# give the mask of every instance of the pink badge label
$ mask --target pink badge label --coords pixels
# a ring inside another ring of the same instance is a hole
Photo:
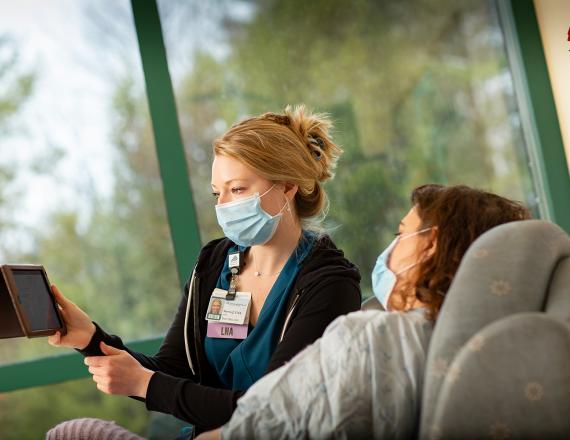
[[[209,321],[207,328],[207,337],[218,338],[243,339],[247,338],[248,329],[248,324],[243,325],[231,324],[217,322],[213,322]]]

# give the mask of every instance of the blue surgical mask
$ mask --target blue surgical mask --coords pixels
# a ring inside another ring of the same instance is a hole
[[[413,263],[405,267],[396,273],[393,272],[387,265],[390,255],[399,240],[403,240],[427,231],[432,228],[426,228],[409,234],[397,236],[388,247],[379,255],[372,273],[372,287],[375,295],[385,310],[388,310],[388,305],[389,299],[392,293],[397,280],[397,276],[405,272],[420,263],[418,262]]]
[[[288,200],[277,215],[272,216],[262,209],[261,204],[261,198],[273,189],[274,184],[270,189],[260,196],[258,192],[251,196],[215,206],[218,223],[224,232],[225,236],[240,246],[247,247],[264,244],[269,241],[274,234],[281,219],[283,210],[288,206]]]

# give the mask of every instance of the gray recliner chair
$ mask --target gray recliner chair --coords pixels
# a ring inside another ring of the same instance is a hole
[[[463,260],[445,300],[430,343],[424,380],[422,408],[418,437],[422,439],[447,439],[570,438],[570,237],[558,226],[544,221],[533,220],[510,223],[494,228],[483,235],[470,247]]]

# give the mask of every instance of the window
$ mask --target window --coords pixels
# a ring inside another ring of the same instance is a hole
[[[335,179],[326,186],[332,200],[328,223],[333,239],[362,270],[364,295],[370,295],[369,274],[379,252],[391,239],[400,217],[409,209],[409,195],[414,186],[424,183],[467,184],[493,191],[525,202],[537,212],[537,199],[532,184],[505,48],[494,2],[471,1],[451,2],[446,0],[382,2],[363,0],[353,2],[331,1],[229,1],[211,2],[158,0],[182,129],[203,241],[219,236],[209,187],[212,140],[239,118],[268,111],[281,111],[286,104],[304,103],[315,110],[329,112],[337,123],[335,139],[345,150]]]
[[[44,265],[52,282],[110,332],[118,334],[126,340],[164,334],[181,297],[145,93],[143,73],[129,0],[85,1],[58,0],[53,2],[31,1],[5,3],[0,18],[0,261],[7,263],[36,263]],[[137,431],[148,416],[143,404],[128,399],[104,398],[90,379],[59,386],[51,386],[0,395],[0,410],[3,426],[1,438],[41,438],[49,425],[76,415],[74,407],[86,407],[86,400],[98,403],[82,414],[111,418]],[[45,338],[0,340],[0,365],[70,352],[49,346]],[[43,422],[30,423],[35,413]]]

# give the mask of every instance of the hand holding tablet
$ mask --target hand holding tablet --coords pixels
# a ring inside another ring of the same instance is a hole
[[[91,341],[96,328],[87,314],[71,301],[64,297],[55,285],[50,285],[45,269],[38,265],[1,265],[0,270],[0,338],[49,336],[48,341],[51,345],[80,349],[86,348]],[[122,394],[145,398],[150,380],[154,372],[144,367],[127,351],[118,349],[101,342],[100,347],[103,355],[87,357],[85,362],[97,385],[98,389],[109,394]]]
[[[0,338],[49,336],[49,342],[53,345],[75,348],[84,348],[90,341],[95,329],[94,325],[86,314],[73,303],[65,298],[55,286],[51,286],[44,268],[39,265],[1,265],[0,270]]]
[[[64,296],[55,285],[52,285],[52,291],[56,301],[60,308],[60,312],[66,324],[66,333],[57,332],[49,337],[48,342],[52,345],[80,349],[85,348],[90,342],[95,331],[95,326],[89,316],[75,304]]]

